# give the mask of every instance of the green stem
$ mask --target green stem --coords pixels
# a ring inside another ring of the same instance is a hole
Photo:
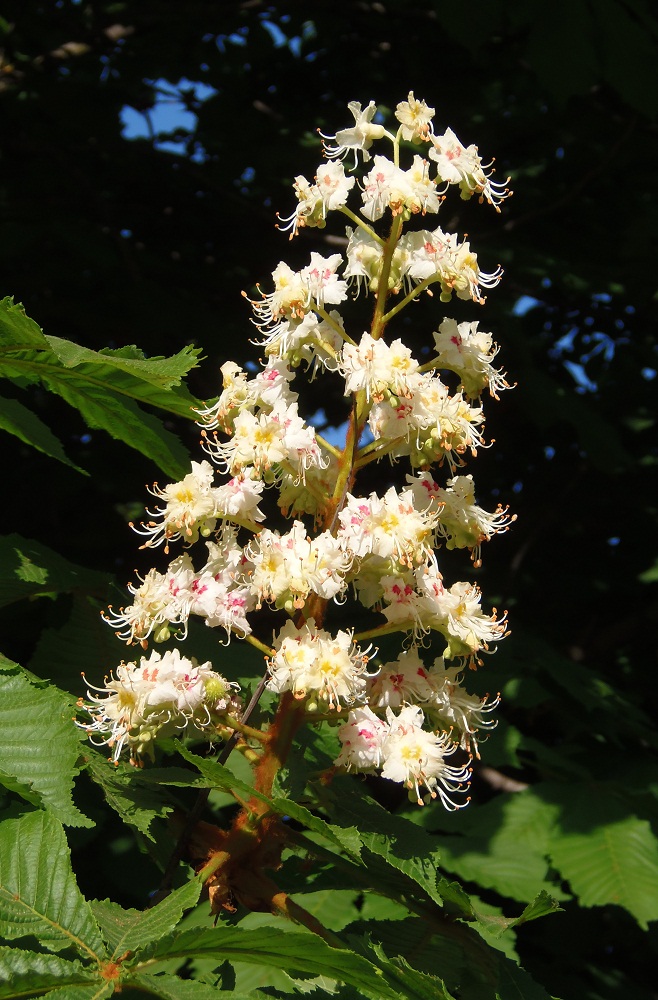
[[[315,435],[317,440],[321,445],[324,449],[331,453],[335,458],[340,459],[342,455],[342,451],[329,443],[323,436],[316,431]]]
[[[434,275],[422,280],[402,301],[388,311],[383,318],[383,322],[387,324],[393,318],[413,300],[419,296],[428,286],[439,279],[439,275]]]
[[[367,233],[382,246],[385,246],[385,241],[366,223],[346,206],[342,206],[339,210],[358,225],[363,230]]]
[[[377,638],[381,636],[395,632],[409,632],[411,622],[407,620],[407,623],[388,623],[376,627],[372,629],[361,632],[354,635],[354,643],[368,639]]]
[[[274,656],[274,649],[266,645],[254,636],[250,634],[244,637],[244,640],[262,652],[265,656],[270,657]]]
[[[272,897],[271,902],[272,911],[306,927],[315,934],[322,938],[332,947],[343,949],[347,946],[331,931],[325,927],[317,918],[294,901],[285,892],[279,892]]]
[[[312,311],[316,312],[342,339],[352,345],[356,346],[355,342],[328,312],[322,307],[313,302],[311,306]],[[330,354],[335,358],[337,357],[336,352],[327,344],[325,349],[329,349]]]
[[[388,321],[385,311],[385,303],[390,291],[389,286],[389,280],[393,256],[399,240],[403,222],[402,216],[398,215],[393,220],[388,238],[384,246],[384,251],[378,281],[377,295],[371,330],[371,336],[375,340],[380,338]]]
[[[437,367],[440,363],[440,359],[437,355],[436,357],[426,363],[418,369],[420,373],[432,370]]]

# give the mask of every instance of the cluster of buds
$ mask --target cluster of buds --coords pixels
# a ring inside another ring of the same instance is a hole
[[[490,715],[500,699],[471,695],[461,686],[464,668],[478,666],[506,633],[506,616],[483,610],[480,589],[472,582],[445,583],[436,554],[441,547],[469,550],[474,567],[481,565],[482,545],[514,520],[502,506],[489,512],[476,504],[473,476],[459,472],[484,443],[483,392],[495,399],[508,385],[503,371],[493,366],[499,348],[477,323],[442,318],[427,349],[431,360],[420,362],[400,339],[386,339],[387,329],[407,305],[437,285],[441,303],[456,297],[483,304],[483,290],[497,285],[502,269],[484,273],[468,243],[439,228],[419,228],[427,215],[438,213],[452,185],[498,209],[509,188],[493,181],[475,146],[464,147],[450,129],[437,136],[433,124],[434,110],[411,94],[397,106],[395,133],[380,125],[375,105],[349,104],[356,124],[323,139],[325,157],[312,182],[299,175],[293,184],[298,207],[282,224],[292,237],[307,227],[325,228],[330,212],[348,217],[345,255],[311,253],[308,265],[297,272],[281,261],[272,273],[272,288],[250,302],[266,361],[254,377],[231,361],[222,366],[222,390],[216,402],[198,412],[205,458],[180,482],[151,489],[159,504],[135,530],[144,538],[143,550],[180,543],[185,549],[161,572],[153,568],[130,589],[133,603],[105,616],[128,644],[185,639],[190,616],[252,644],[264,654],[268,689],[303,706],[305,719],[334,722],[341,746],[334,767],[382,776],[407,786],[414,800],[438,796],[448,809],[462,805],[479,736],[496,724]],[[210,669],[166,652],[155,669],[151,659],[120,666],[101,697],[90,695],[90,734],[113,746],[115,760],[126,745],[135,760],[160,736],[188,727],[211,739],[240,710],[230,684]],[[301,417],[293,382],[302,363],[313,378],[340,377],[351,405],[344,445],[331,444]],[[404,483],[362,497],[354,489],[360,468],[385,458],[410,462]],[[359,601],[359,617],[374,615],[370,629],[331,631],[328,619],[332,602]],[[359,336],[342,315],[350,297],[366,292],[375,297],[371,328]],[[394,661],[379,665],[376,650],[358,643],[399,632],[405,651]],[[264,604],[286,617],[269,642],[256,634]],[[433,632],[445,640],[443,655],[426,667],[419,654]],[[348,153],[368,164],[359,181],[343,167]],[[374,142],[389,144],[393,158],[369,152]],[[203,566],[187,550],[205,546]],[[411,165],[404,170],[399,161],[410,145]],[[276,510],[271,527],[263,508]],[[435,480],[441,468],[447,473],[443,486]],[[360,195],[360,208],[347,203]],[[214,464],[223,476],[216,485]]]

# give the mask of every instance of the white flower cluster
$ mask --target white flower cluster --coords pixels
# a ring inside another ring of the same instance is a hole
[[[218,725],[231,728],[231,716],[238,717],[242,707],[240,698],[233,692],[239,687],[215,672],[209,662],[198,664],[195,659],[182,656],[177,648],[163,654],[153,651],[148,659],[142,657],[139,663],[121,663],[116,670],[116,677],[111,677],[102,688],[90,685],[87,704],[81,698],[77,704],[91,716],[92,722],[83,726],[88,732],[92,742],[112,748],[112,761],[117,762],[124,748],[129,750],[132,763],[138,763],[145,754],[152,755],[154,740],[179,734],[184,730],[195,731],[199,736],[216,733]],[[91,691],[100,692],[101,697]]]
[[[452,184],[497,208],[510,191],[494,182],[474,146],[464,147],[450,129],[437,136],[433,124],[434,110],[411,94],[396,107],[397,131],[392,134],[378,120],[376,105],[349,104],[356,124],[324,138],[326,159],[312,181],[295,177],[296,211],[282,221],[292,237],[305,227],[324,228],[331,212],[343,213],[349,220],[345,253],[311,254],[309,264],[297,272],[281,261],[272,273],[272,288],[249,301],[267,360],[253,377],[233,361],[222,365],[223,388],[215,403],[198,412],[207,460],[195,463],[182,481],[151,489],[160,503],[135,530],[145,539],[142,548],[186,546],[163,572],[151,568],[131,589],[132,603],[105,616],[127,643],[186,638],[190,616],[252,643],[266,655],[268,689],[316,720],[342,721],[337,767],[380,774],[407,786],[418,801],[427,793],[451,809],[468,782],[470,754],[478,754],[477,732],[492,729],[490,714],[499,702],[471,695],[460,686],[464,665],[474,666],[506,633],[506,616],[483,610],[481,592],[474,582],[445,583],[436,554],[440,547],[469,550],[475,567],[481,565],[482,545],[514,520],[501,505],[491,513],[476,504],[473,476],[456,473],[484,444],[483,392],[495,398],[508,386],[504,372],[493,366],[499,348],[477,323],[444,318],[433,336],[435,356],[424,363],[387,330],[405,306],[437,284],[442,303],[456,297],[482,304],[482,290],[498,283],[502,269],[484,273],[469,245],[454,233],[414,227],[427,214],[438,214]],[[115,760],[125,745],[136,758],[157,736],[188,724],[210,733],[218,713],[235,710],[228,683],[221,679],[231,707],[212,708],[207,690],[218,687],[208,663],[200,667],[167,652],[156,665],[155,653],[139,666],[124,663],[103,690],[106,698],[92,696],[90,733],[112,746]],[[339,376],[351,405],[344,447],[327,443],[301,416],[292,383],[302,362],[317,377]],[[361,468],[385,457],[410,461],[404,485],[360,496],[355,485]],[[367,332],[350,331],[342,314],[351,291],[375,296],[372,324]],[[372,628],[331,631],[327,621],[331,601],[360,603],[359,621],[370,612]],[[406,652],[377,670],[370,645],[362,651],[358,643],[391,632],[401,632]],[[269,644],[256,634],[264,605],[288,617]],[[442,636],[447,667],[442,656],[426,669],[417,651],[432,631]],[[359,181],[346,173],[343,161],[349,152],[369,165]],[[414,151],[406,170],[399,165],[404,142],[426,147],[428,159]],[[200,569],[187,549],[204,541],[206,558]],[[370,151],[374,142],[392,144],[392,158]],[[435,480],[441,466],[449,473],[442,485]],[[216,486],[213,462],[225,476]]]

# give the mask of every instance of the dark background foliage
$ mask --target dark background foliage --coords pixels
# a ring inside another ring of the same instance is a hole
[[[500,214],[466,203],[441,225],[469,236],[485,270],[504,265],[506,278],[490,296],[480,319],[473,305],[449,307],[450,314],[479,321],[502,345],[501,359],[517,387],[489,409],[488,432],[497,444],[473,465],[482,504],[509,503],[519,517],[511,532],[487,549],[479,579],[489,600],[510,610],[514,633],[489,667],[498,686],[520,677],[516,698],[507,698],[506,720],[526,738],[526,753],[512,759],[502,742],[491,742],[502,773],[533,783],[579,768],[596,799],[614,782],[624,808],[649,794],[655,743],[646,726],[656,707],[656,451],[655,236],[657,229],[658,26],[648,0],[510,0],[474,0],[463,8],[437,0],[305,4],[160,0],[6,0],[2,12],[0,209],[2,294],[13,294],[46,331],[96,349],[136,343],[149,354],[173,354],[187,343],[202,346],[207,360],[191,376],[191,390],[202,399],[217,395],[219,363],[254,358],[247,305],[239,292],[267,279],[280,258],[299,266],[317,246],[317,230],[290,244],[274,226],[274,213],[292,211],[291,181],[298,172],[312,176],[320,156],[315,127],[331,134],[349,123],[348,100],[375,101],[386,113],[411,90],[437,108],[437,128],[451,126],[465,143],[476,142],[485,158],[495,155],[498,178],[512,173],[514,193]],[[33,406],[64,436],[71,459],[92,473],[89,479],[5,440],[5,526],[60,548],[84,565],[130,577],[135,544],[125,524],[158,472],[103,435],[89,431],[58,401],[34,391]],[[565,904],[566,913],[530,926],[519,942],[524,965],[550,990],[563,997],[654,996],[645,937],[618,907],[585,910]],[[29,661],[34,607],[16,607],[6,625],[5,653]],[[159,132],[154,109],[173,100],[193,114],[169,134]],[[321,399],[329,424],[344,419],[344,401],[325,379]],[[429,312],[419,304],[404,336],[420,345],[430,332]],[[146,138],[124,136],[124,108],[142,116]],[[197,459],[197,429],[182,422],[177,431]],[[318,382],[306,402],[317,409]],[[655,799],[644,814],[656,821]]]

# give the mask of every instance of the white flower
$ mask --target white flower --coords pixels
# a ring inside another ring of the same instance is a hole
[[[260,607],[263,601],[273,602],[277,607],[285,607],[290,610],[302,608],[311,591],[326,599],[333,598],[345,589],[345,575],[351,564],[351,556],[345,552],[330,532],[324,532],[312,540],[307,535],[304,525],[301,521],[294,521],[291,530],[284,534],[265,529],[251,541],[246,551],[254,567],[249,578],[249,586]]]
[[[321,198],[325,212],[337,209],[345,205],[350,191],[355,183],[355,178],[346,176],[342,162],[330,162],[321,164],[318,168],[315,179],[317,188]]]
[[[421,512],[414,507],[412,490],[405,490],[399,493],[392,486],[381,500],[374,492],[366,499],[347,495],[346,503],[339,515],[341,526],[339,537],[342,543],[358,557],[363,558],[371,554],[389,560],[393,559],[410,567],[425,560],[432,548],[437,515],[429,511]]]
[[[404,704],[414,704],[427,701],[432,697],[433,688],[428,679],[428,672],[419,656],[416,646],[402,653],[395,661],[385,663],[371,682],[369,694],[369,703],[376,708],[397,708]]]
[[[319,253],[311,252],[311,263],[301,271],[300,275],[314,304],[322,308],[327,304],[337,304],[343,301],[347,295],[347,282],[339,279],[335,272],[342,260],[341,254],[334,254],[327,258],[322,257]]]
[[[321,134],[325,155],[330,159],[343,158],[349,150],[354,150],[355,167],[358,161],[358,153],[361,152],[365,162],[371,158],[368,151],[373,141],[384,136],[386,132],[382,125],[372,124],[372,120],[378,111],[376,105],[371,101],[366,108],[362,110],[360,102],[352,101],[347,105],[356,120],[353,127],[341,130],[333,136]],[[327,145],[328,141],[336,144],[331,146]]]
[[[406,173],[387,158],[378,154],[374,159],[374,164],[369,173],[364,176],[362,189],[363,215],[371,221],[375,221],[381,218],[387,208],[390,208],[393,216],[401,214],[407,209],[412,211],[414,193]]]
[[[200,463],[192,462],[192,470],[182,481],[168,485],[162,489],[156,484],[148,490],[155,496],[166,501],[165,507],[145,511],[151,519],[161,518],[160,523],[153,519],[137,528],[131,521],[131,526],[139,534],[147,536],[147,540],[142,547],[155,547],[166,541],[164,552],[168,552],[168,541],[184,538],[190,544],[198,539],[200,534],[209,535],[216,525],[216,505],[215,492],[212,486],[214,471],[206,460]]]
[[[411,448],[411,465],[417,467],[425,467],[435,462],[441,465],[446,460],[452,472],[459,465],[463,465],[462,456],[469,450],[474,457],[478,448],[483,446],[483,438],[480,426],[484,420],[482,407],[468,403],[460,392],[450,394],[447,388],[438,377],[429,377],[422,382],[419,390],[412,398],[412,411],[408,421],[418,430]]]
[[[412,166],[406,172],[407,181],[412,198],[408,201],[408,207],[412,212],[435,213],[439,211],[442,199],[436,188],[436,183],[429,177],[429,163],[418,155],[414,155]]]
[[[129,583],[128,589],[134,596],[133,604],[121,608],[117,614],[110,605],[103,615],[104,620],[117,630],[117,636],[129,644],[139,642],[145,647],[152,634],[156,640],[169,638],[168,624],[182,624],[186,619],[181,616],[180,606],[171,592],[167,575],[163,574],[152,568],[144,578],[138,577],[142,583],[138,588]]]
[[[473,475],[455,477],[447,481],[446,488],[437,490],[437,501],[443,505],[439,516],[438,531],[445,538],[448,549],[468,547],[472,552],[472,558],[476,567],[481,565],[481,545],[495,534],[508,530],[510,524],[516,519],[516,515],[507,515],[507,509],[499,505],[493,513],[486,511],[475,503]]]
[[[284,360],[295,368],[303,361],[309,366],[313,366],[312,378],[319,367],[335,371],[336,357],[343,343],[343,339],[334,327],[343,327],[343,320],[335,309],[329,312],[334,325],[319,317],[313,312],[307,313],[301,321],[288,321],[278,324],[276,328],[265,335],[261,343],[268,357]]]
[[[352,633],[340,630],[335,637],[323,629],[316,629],[314,618],[309,618],[299,630],[291,621],[286,623],[274,643],[275,654],[268,664],[270,675],[267,687],[278,693],[291,690],[295,698],[302,699],[308,696],[325,703],[329,710],[339,709],[343,705],[363,700],[366,686],[366,666],[368,657],[353,645]]]
[[[436,161],[438,178],[450,184],[459,184],[461,196],[465,201],[475,194],[479,195],[481,201],[485,200],[499,211],[499,203],[511,194],[507,186],[509,179],[503,184],[491,181],[491,173],[484,173],[492,164],[483,165],[475,145],[464,147],[451,129],[447,129],[442,136],[430,135],[432,147],[429,151],[429,156]]]
[[[361,772],[372,772],[381,765],[383,745],[389,730],[388,725],[378,718],[368,706],[352,709],[349,713],[347,722],[338,730],[338,736],[342,746],[341,752],[334,762],[337,767],[344,767],[348,770],[354,769]]]
[[[419,595],[418,610],[424,626],[440,631],[448,643],[445,654],[449,658],[461,656],[473,659],[482,651],[488,651],[490,643],[497,642],[508,634],[506,630],[506,614],[498,620],[495,607],[491,616],[483,614],[481,607],[481,592],[477,586],[464,581],[453,584],[448,590],[443,584],[442,578],[434,565],[416,570],[416,578]]]
[[[439,281],[441,286],[441,302],[449,302],[454,292],[462,300],[472,299],[480,304],[484,303],[480,286],[491,288],[498,284],[503,272],[499,266],[493,273],[482,272],[479,268],[476,254],[470,250],[469,242],[459,243],[455,234],[447,234],[438,228],[432,232],[423,230],[410,233],[401,239],[400,244],[408,252],[410,260],[407,273],[410,278],[417,282],[431,279]]]
[[[212,731],[222,715],[228,712],[236,713],[240,706],[231,690],[239,687],[214,671],[210,662],[199,665],[195,659],[184,657],[175,649],[161,654],[153,651],[148,659],[142,658],[138,664],[122,662],[116,670],[116,677],[111,677],[102,688],[89,685],[92,690],[100,693],[101,697],[89,691],[87,704],[81,698],[77,705],[91,716],[92,722],[77,724],[87,730],[90,740],[97,745],[106,745],[113,749],[112,758],[116,764],[125,746],[130,749],[131,763],[137,763],[144,752],[153,755],[153,742],[189,728],[200,734]]]
[[[402,138],[407,141],[418,141],[428,139],[432,129],[431,121],[435,113],[435,109],[428,106],[424,100],[420,101],[415,98],[413,91],[409,91],[407,101],[399,102],[394,115],[401,124],[401,130]]]
[[[222,486],[215,489],[215,496],[218,514],[224,517],[233,517],[250,522],[261,522],[265,519],[265,515],[258,506],[260,496],[264,488],[264,483],[254,478],[253,469],[247,468]]]
[[[456,324],[456,320],[445,318],[434,335],[435,344],[438,353],[437,366],[451,370],[458,374],[465,392],[471,398],[479,397],[486,386],[493,398],[498,398],[498,392],[509,387],[502,370],[493,368],[492,363],[500,348],[493,343],[492,334],[477,330],[478,322]]]
[[[460,666],[446,668],[442,657],[438,657],[426,676],[431,690],[431,695],[423,706],[430,719],[437,727],[455,729],[460,736],[459,743],[463,749],[474,752],[479,759],[477,732],[483,729],[489,731],[496,727],[497,720],[484,717],[495,709],[500,702],[500,695],[489,702],[487,695],[483,698],[468,693],[461,687],[462,671]]]
[[[298,202],[297,208],[289,217],[278,217],[283,225],[278,227],[285,231],[291,230],[290,238],[294,237],[300,229],[306,226],[324,228],[326,221],[326,212],[342,207],[346,203],[349,193],[355,182],[354,177],[346,177],[342,163],[332,162],[320,164],[313,185],[302,174],[295,177],[293,186]]]
[[[468,765],[456,767],[446,764],[444,760],[458,749],[458,745],[451,741],[447,733],[439,735],[425,731],[422,727],[424,719],[422,710],[417,706],[412,705],[401,708],[397,717],[390,707],[385,711],[390,730],[383,745],[384,764],[381,772],[383,777],[403,784],[414,792],[419,805],[423,805],[420,787],[425,786],[433,799],[438,795],[446,809],[454,810],[464,806],[469,802],[455,803],[451,796],[462,793],[470,780],[471,771]]]
[[[419,366],[408,348],[398,339],[389,345],[383,339],[375,340],[366,331],[357,345],[344,343],[339,368],[346,380],[345,394],[362,390],[366,391],[367,398],[380,399],[387,390],[397,396],[411,396],[421,383],[422,379],[417,375]]]

